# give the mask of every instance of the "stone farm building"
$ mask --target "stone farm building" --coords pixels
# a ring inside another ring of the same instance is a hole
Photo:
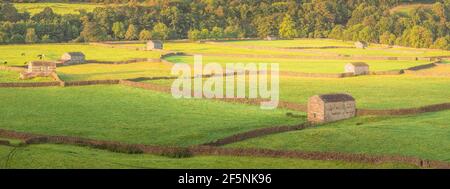
[[[353,73],[355,75],[364,75],[369,74],[369,65],[363,62],[355,62],[353,63],[349,63],[345,65],[345,72],[348,73]]]
[[[146,50],[162,49],[163,49],[163,42],[158,40],[151,40],[147,42],[146,46]]]
[[[39,61],[33,61],[28,63],[28,69],[24,72],[20,73],[20,78],[23,79],[30,79],[36,77],[47,77],[51,75],[52,73],[56,71],[56,64],[55,62]]]
[[[266,40],[270,41],[274,40],[278,40],[278,37],[276,36],[268,36],[267,35]]]
[[[85,63],[86,59],[85,60],[85,55],[81,52],[67,52],[69,53],[64,53],[61,58],[62,63],[67,65],[74,64],[78,64]]]
[[[336,121],[350,118],[356,116],[356,106],[355,99],[351,96],[347,94],[326,94],[322,95],[316,95],[310,98],[308,102],[308,121],[312,123],[324,123]]]
[[[356,41],[358,42],[354,42],[356,43],[354,44],[356,48],[360,49],[364,49],[368,47],[368,44],[366,42],[362,41]]]

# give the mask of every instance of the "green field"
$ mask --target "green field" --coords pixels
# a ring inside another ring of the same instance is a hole
[[[120,142],[170,146],[189,146],[202,144],[239,133],[261,128],[285,125],[296,125],[306,122],[306,113],[283,109],[261,110],[258,106],[199,99],[175,99],[169,94],[118,85],[99,85],[78,87],[0,88],[0,109],[1,115],[0,128],[40,134],[73,136]],[[417,57],[436,56],[450,56],[450,51],[430,50],[398,47],[388,48],[375,44],[364,50],[351,48],[353,42],[319,39],[314,40],[299,39],[272,41],[237,41],[206,43],[198,43],[169,41],[164,44],[164,51],[146,51],[78,44],[0,45],[0,63],[7,60],[7,66],[18,65],[37,59],[38,54],[45,54],[45,60],[58,60],[64,52],[79,51],[85,53],[88,60],[117,61],[139,58],[159,58],[161,54],[172,51],[204,55],[202,63],[279,63],[281,71],[313,73],[343,73],[344,65],[350,62],[362,61],[369,63],[371,71],[397,70],[429,63],[425,61],[372,60],[371,56]],[[450,110],[409,116],[385,117],[370,116],[341,121],[299,131],[276,134],[228,145],[224,147],[263,148],[283,150],[294,150],[361,153],[380,155],[402,155],[450,162],[450,119]],[[14,158],[6,164],[0,158],[0,166],[11,168],[410,168],[410,165],[394,164],[375,165],[330,161],[316,161],[280,158],[233,157],[221,156],[200,156],[184,159],[175,159],[154,155],[130,155],[72,146],[44,144],[18,148]],[[321,78],[293,77],[282,73],[280,77],[280,100],[305,105],[310,96],[327,93],[348,93],[355,97],[358,108],[377,109],[408,108],[440,103],[448,103],[450,94],[450,70],[448,66],[440,66],[407,74],[386,76],[376,75],[341,78]],[[86,64],[57,67],[57,74],[66,81],[116,79],[127,79],[141,77],[170,76],[171,64],[141,62],[128,64]],[[0,71],[0,82],[20,82],[18,72]],[[174,56],[165,58],[170,62],[192,64],[193,56]],[[340,58],[318,58],[322,55],[345,55],[361,56],[352,60]],[[143,81],[166,86],[172,86],[173,80]],[[0,145],[0,157],[6,157],[12,148]],[[116,46],[143,47],[141,43],[131,44],[119,44]],[[50,81],[50,78],[38,78],[30,81]],[[319,48],[342,45],[348,48]],[[297,116],[287,116],[288,112]]]
[[[59,60],[62,55],[67,52],[83,52],[86,56],[86,60],[111,61],[119,61],[132,59],[137,58],[159,58],[162,52],[150,51],[141,51],[126,49],[111,48],[92,45],[84,44],[35,44],[31,45],[0,45],[0,62],[8,61],[8,65],[23,65],[29,61],[39,60],[38,55],[44,54],[45,56],[44,60]]]
[[[362,117],[330,124],[305,130],[279,134],[253,139],[246,141],[229,145],[229,147],[253,147],[275,149],[304,150],[307,151],[331,151],[361,153],[374,154],[382,154],[403,155],[450,162],[450,111],[444,111],[445,112],[428,113],[415,116],[389,117]]]
[[[411,75],[400,75],[398,76],[365,76],[346,78],[309,78],[282,76],[280,78],[280,100],[295,103],[306,104],[309,97],[319,94],[334,93],[348,93],[355,97],[358,108],[379,109],[392,109],[417,107],[426,105],[450,102],[449,100],[450,92],[450,77],[426,77]],[[144,81],[165,86],[171,86],[174,80],[161,80],[153,81]]]
[[[59,145],[34,145],[32,146],[17,148],[12,158],[7,162],[6,158],[13,149],[12,147],[0,146],[0,168],[55,168],[59,169],[64,168],[87,168],[91,169],[96,168],[118,168],[122,169],[125,168],[129,169],[180,168],[189,169],[196,168],[209,169],[213,168],[234,169],[266,169],[273,168],[278,169],[282,168],[289,169],[320,168],[324,169],[335,168],[363,168],[367,169],[380,168],[416,168],[415,166],[404,164],[396,164],[392,163],[380,164],[374,164],[352,163],[336,161],[323,161],[277,158],[236,157],[226,156],[197,156],[189,158],[177,159],[153,155],[132,155],[108,152],[107,151],[78,147]]]
[[[18,10],[20,12],[28,12],[32,15],[36,14],[40,12],[45,8],[48,7],[52,8],[52,9],[54,13],[65,15],[63,14],[79,14],[79,10],[84,10],[88,12],[92,12],[96,7],[100,7],[105,6],[100,4],[78,3],[14,3],[14,5]]]
[[[131,79],[141,77],[168,76],[170,75],[171,66],[167,64],[159,63],[155,63],[141,62],[143,63],[119,64],[84,64],[71,66],[61,67],[57,69],[59,77],[65,81],[84,80],[92,80],[115,79]]]
[[[292,125],[302,123],[304,119],[287,117],[285,110],[267,111],[262,110],[257,106],[250,106],[203,100],[175,100],[171,95],[123,86],[90,86],[86,87],[79,87],[61,88],[55,87],[31,89],[16,89],[0,88],[0,99],[9,99],[1,102],[0,110],[3,114],[0,122],[1,128],[27,132],[55,135],[64,135],[137,143],[186,146],[204,143],[223,137],[249,130],[277,125]]]
[[[51,78],[47,77],[38,77],[30,79],[25,80],[21,80],[19,77],[19,72],[12,71],[8,71],[0,70],[0,83],[18,82],[38,82],[53,81]]]
[[[164,44],[164,50],[183,52],[191,54],[199,54],[215,56],[224,56],[230,59],[234,55],[254,57],[263,56],[285,57],[294,56],[319,57],[325,56],[355,56],[368,59],[371,57],[419,57],[442,56],[450,56],[450,51],[431,49],[419,49],[403,47],[393,47],[389,48],[376,44],[372,44],[366,49],[357,49],[352,46],[353,42],[343,42],[343,41],[327,39],[298,39],[294,40],[289,40],[267,41],[262,40],[248,41],[235,41],[225,42],[203,43],[179,41],[175,42],[168,42]],[[117,44],[117,46],[136,47],[143,47],[146,45],[141,43],[137,43],[135,44]],[[342,48],[325,48],[323,49],[311,47],[326,47],[328,46],[333,46],[344,47]],[[286,47],[295,47],[300,49],[286,49]]]
[[[426,64],[430,62],[425,61],[411,61],[403,60],[399,61],[387,60],[338,60],[326,59],[322,60],[308,59],[301,60],[303,59],[271,58],[242,58],[238,57],[234,58],[227,57],[213,56],[203,56],[203,64],[212,63],[220,63],[224,68],[227,63],[275,63],[279,64],[280,71],[300,72],[305,73],[343,73],[345,65],[351,62],[363,62],[367,63],[372,71],[381,71],[398,70],[416,66]],[[194,56],[172,56],[165,59],[173,63],[183,63],[194,64]]]

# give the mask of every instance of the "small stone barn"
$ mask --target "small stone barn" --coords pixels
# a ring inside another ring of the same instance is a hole
[[[354,42],[356,43],[354,44],[356,48],[360,49],[364,49],[368,47],[368,44],[366,42],[362,41],[356,41],[358,42]]]
[[[310,98],[308,102],[308,121],[312,123],[324,123],[336,121],[350,118],[355,117],[356,113],[356,104],[355,100],[351,95],[347,94],[324,94],[322,95],[316,95]]]
[[[62,63],[67,65],[74,64],[78,64],[85,63],[86,59],[85,60],[85,55],[81,52],[67,52],[69,53],[64,53],[61,58]]]
[[[146,50],[162,49],[163,49],[163,42],[158,40],[151,40],[147,42],[146,46]]]
[[[28,69],[24,72],[20,73],[20,78],[23,79],[28,79],[36,77],[46,77],[50,76],[50,74],[56,71],[56,64],[55,62],[39,61],[33,61],[28,63]]]
[[[270,41],[274,40],[278,40],[278,37],[274,36],[268,36],[267,35],[266,40]]]
[[[349,63],[345,65],[345,72],[348,73],[353,73],[355,75],[364,75],[369,74],[369,65],[363,62],[355,62],[353,63]]]

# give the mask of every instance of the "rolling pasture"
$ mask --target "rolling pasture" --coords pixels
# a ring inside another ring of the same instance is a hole
[[[54,12],[55,13],[63,15],[66,14],[79,14],[79,11],[83,10],[89,12],[91,12],[97,7],[105,6],[100,4],[78,3],[14,3],[14,5],[18,10],[20,12],[28,12],[32,15],[34,15],[40,12],[46,8],[47,7],[51,7]]]
[[[0,88],[0,100],[0,110],[3,116],[0,120],[0,129],[4,129],[41,134],[71,136],[128,143],[186,147],[199,145],[246,131],[277,126],[295,126],[306,122],[306,113],[286,109],[262,110],[257,106],[200,99],[175,99],[169,94],[119,85],[98,85],[94,86],[25,88]],[[240,41],[196,43],[174,41],[165,43],[164,51],[146,51],[79,44],[0,45],[0,57],[8,62],[7,66],[21,66],[25,62],[33,60],[40,54],[45,54],[45,60],[57,60],[65,52],[80,51],[86,54],[88,60],[109,61],[118,61],[136,58],[159,58],[162,54],[170,52],[183,52],[189,55],[203,54],[204,63],[216,62],[222,65],[226,63],[279,63],[282,71],[313,73],[341,73],[348,62],[363,61],[369,64],[372,71],[397,70],[430,63],[426,60],[373,60],[373,56],[410,58],[436,56],[450,56],[450,51],[398,47],[388,48],[378,45],[372,45],[366,50],[352,48],[352,42],[319,39],[315,40],[298,39],[286,41]],[[416,115],[400,116],[372,116],[358,117],[303,130],[276,134],[254,138],[225,146],[225,148],[254,148],[330,152],[340,152],[376,155],[401,155],[450,162],[450,139],[449,110]],[[20,168],[239,168],[417,168],[411,165],[395,164],[375,164],[293,159],[222,156],[198,156],[182,159],[177,159],[155,155],[134,155],[115,153],[94,149],[64,145],[39,144],[20,148],[7,167]],[[355,97],[358,108],[377,109],[391,109],[416,107],[433,104],[450,102],[450,79],[448,66],[441,66],[400,75],[373,75],[342,78],[314,78],[280,74],[280,100],[292,103],[305,104],[310,96],[326,93],[348,93]],[[56,72],[65,81],[115,79],[128,79],[140,77],[170,76],[171,63],[158,63],[141,62],[126,64],[99,64],[95,63],[58,67]],[[0,82],[16,82],[18,73],[0,70]],[[172,63],[193,63],[193,56],[171,56],[164,59]],[[341,58],[314,58],[322,54],[359,56],[352,60]],[[169,87],[174,80],[141,81]],[[0,155],[6,155],[11,151],[11,147],[0,146]],[[140,43],[117,46],[144,47]],[[331,46],[340,48],[327,48]]]
[[[38,55],[45,55],[45,58],[42,60],[59,60],[63,53],[70,52],[83,52],[86,56],[86,60],[109,61],[120,61],[132,59],[137,58],[159,58],[162,52],[146,51],[141,51],[126,49],[111,48],[93,45],[85,44],[33,44],[31,45],[0,45],[0,62],[7,61],[7,65],[17,65],[21,66],[30,61],[35,60],[39,60]]]
[[[79,147],[59,145],[49,145],[35,145],[16,149],[13,157],[8,163],[0,162],[0,168],[84,168],[88,169],[97,168],[104,168],[151,169],[159,168],[165,169],[169,168],[188,169],[192,168],[211,169],[216,169],[220,168],[227,169],[234,169],[238,168],[243,169],[278,169],[283,168],[287,169],[304,168],[353,168],[357,169],[384,168],[418,168],[411,165],[403,164],[386,163],[382,164],[352,163],[340,161],[329,161],[307,160],[283,158],[234,157],[232,156],[197,156],[189,158],[177,159],[162,156],[152,155],[133,155],[109,152],[101,150]],[[0,155],[5,156],[10,153],[13,147],[0,146]]]
[[[40,134],[75,136],[105,140],[111,140],[132,143],[184,146],[202,144],[222,137],[249,130],[277,125],[294,125],[304,122],[304,119],[286,117],[287,110],[263,111],[257,106],[240,105],[206,100],[188,100],[184,99],[176,100],[169,94],[157,93],[145,90],[121,86],[87,86],[83,87],[70,87],[64,88],[54,87],[31,89],[20,89],[0,88],[0,99],[9,99],[1,103],[0,111],[5,112],[2,116],[0,123],[2,129],[7,129]],[[50,99],[43,103],[41,99]]]
[[[229,145],[228,147],[241,147],[248,148],[253,147],[275,149],[315,151],[324,151],[347,152],[373,154],[380,154],[401,155],[446,161],[450,161],[450,111],[444,111],[442,112],[429,113],[413,116],[389,117],[361,117],[305,130],[272,135],[253,139]]]

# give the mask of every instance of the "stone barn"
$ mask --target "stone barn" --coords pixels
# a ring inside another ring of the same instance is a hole
[[[83,53],[79,52],[69,52],[62,55],[61,60],[65,65],[75,64],[79,64],[84,63],[86,62],[85,55]]]
[[[33,61],[28,63],[28,69],[24,72],[20,73],[20,78],[23,79],[30,79],[36,77],[47,77],[51,75],[52,73],[56,71],[56,64],[55,62],[39,61]]]
[[[146,46],[146,50],[162,49],[163,49],[163,42],[158,40],[151,40],[147,42]]]
[[[308,121],[312,123],[324,123],[336,121],[351,118],[356,116],[356,104],[355,100],[351,95],[347,94],[325,94],[321,95],[316,95],[310,98],[308,102]]]
[[[278,37],[276,36],[267,36],[266,39],[267,40],[269,41],[278,40]]]
[[[369,65],[363,62],[355,62],[353,63],[349,63],[345,65],[345,72],[348,73],[353,73],[355,75],[364,75],[369,74]]]
[[[366,42],[362,41],[356,41],[358,42],[354,42],[356,43],[354,44],[356,48],[360,49],[364,49],[368,47],[368,44]]]

